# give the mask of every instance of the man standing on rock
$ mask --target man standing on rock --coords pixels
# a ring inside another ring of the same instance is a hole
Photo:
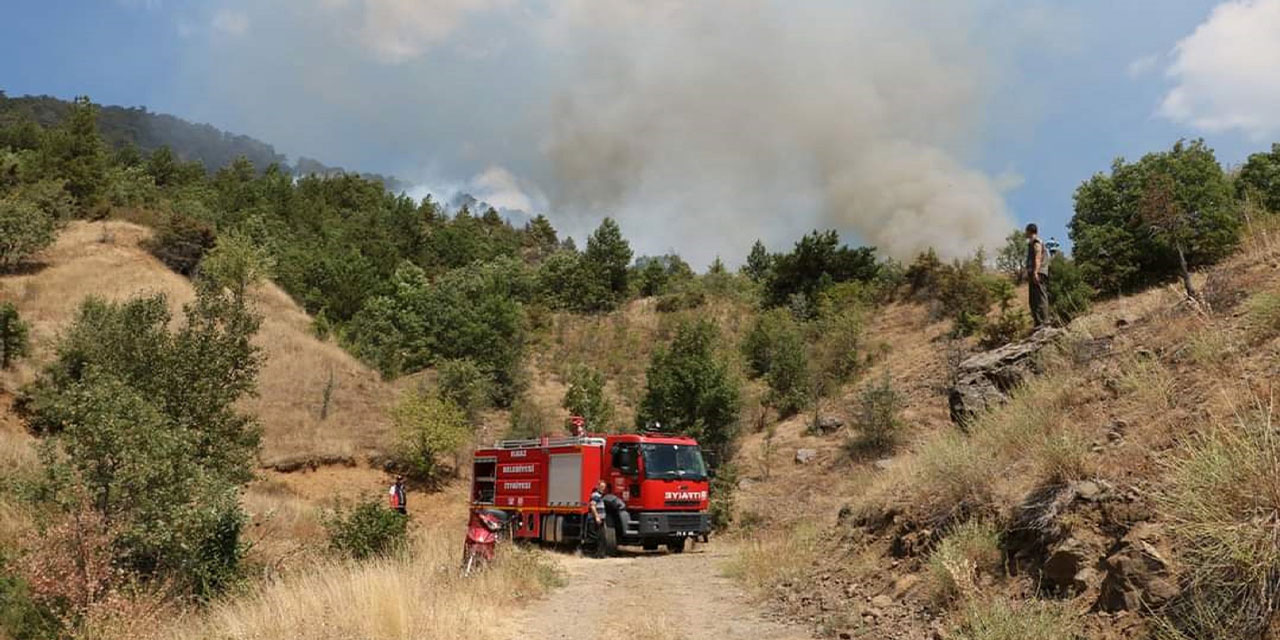
[[[1046,289],[1049,275],[1049,258],[1044,243],[1038,238],[1038,228],[1036,224],[1030,222],[1025,229],[1025,235],[1028,241],[1026,263],[1026,267],[1029,289],[1029,304],[1035,328],[1037,329],[1048,324],[1050,315],[1048,294]]]

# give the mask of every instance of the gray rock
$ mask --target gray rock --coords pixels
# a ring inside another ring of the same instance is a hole
[[[1058,340],[1066,332],[1060,328],[1046,327],[1039,330],[1026,340],[1009,344],[993,350],[973,355],[958,366],[957,381],[949,391],[950,416],[953,422],[963,426],[971,419],[987,410],[1007,401],[1009,392],[1040,371],[1037,356],[1042,349]]]
[[[809,449],[805,448],[803,449],[797,449],[795,455],[794,460],[796,464],[808,464],[814,461],[817,457],[818,453],[816,449]]]
[[[827,435],[840,430],[845,424],[843,420],[834,416],[821,416],[814,425],[814,430],[820,434]]]

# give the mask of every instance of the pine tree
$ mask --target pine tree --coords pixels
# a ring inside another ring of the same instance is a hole
[[[766,280],[772,267],[773,258],[764,245],[760,240],[756,240],[751,249],[744,267],[743,272],[752,280],[756,282],[762,282]]]
[[[628,288],[628,270],[633,254],[629,244],[622,235],[620,228],[612,218],[605,218],[601,224],[588,239],[582,262],[589,282],[589,291],[583,293],[593,300],[591,307],[595,310],[609,310],[615,308],[625,298]]]

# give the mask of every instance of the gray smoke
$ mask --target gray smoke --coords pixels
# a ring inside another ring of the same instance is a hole
[[[273,3],[222,0],[239,14],[236,30],[213,35],[198,86],[202,108],[235,112],[250,130],[285,149],[339,163],[400,175],[426,185],[453,185],[483,199],[548,207],[556,226],[581,237],[605,215],[614,215],[639,252],[679,251],[699,267],[718,255],[737,262],[756,237],[781,250],[811,228],[837,228],[849,238],[903,259],[930,245],[949,257],[996,245],[1012,224],[1001,194],[1010,184],[976,169],[974,152],[1001,66],[990,18],[1030,4],[993,0],[938,2],[903,0],[558,0],[548,3],[500,0],[290,0]]]

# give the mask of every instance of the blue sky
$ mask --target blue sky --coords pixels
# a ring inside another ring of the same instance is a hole
[[[1118,156],[1133,158],[1184,137],[1206,137],[1224,163],[1235,164],[1280,136],[1275,70],[1280,64],[1280,0],[975,1],[953,2],[706,0],[695,9],[675,0],[277,0],[19,0],[8,3],[0,35],[0,86],[8,94],[90,95],[96,102],[146,107],[262,138],[290,156],[309,155],[331,164],[402,176],[429,191],[469,190],[506,206],[550,211],[557,226],[579,235],[606,213],[617,216],[644,253],[675,249],[699,262],[720,254],[736,262],[756,236],[781,249],[810,227],[836,227],[853,238],[906,254],[925,242],[959,253],[1030,220],[1064,240],[1074,187]]]

